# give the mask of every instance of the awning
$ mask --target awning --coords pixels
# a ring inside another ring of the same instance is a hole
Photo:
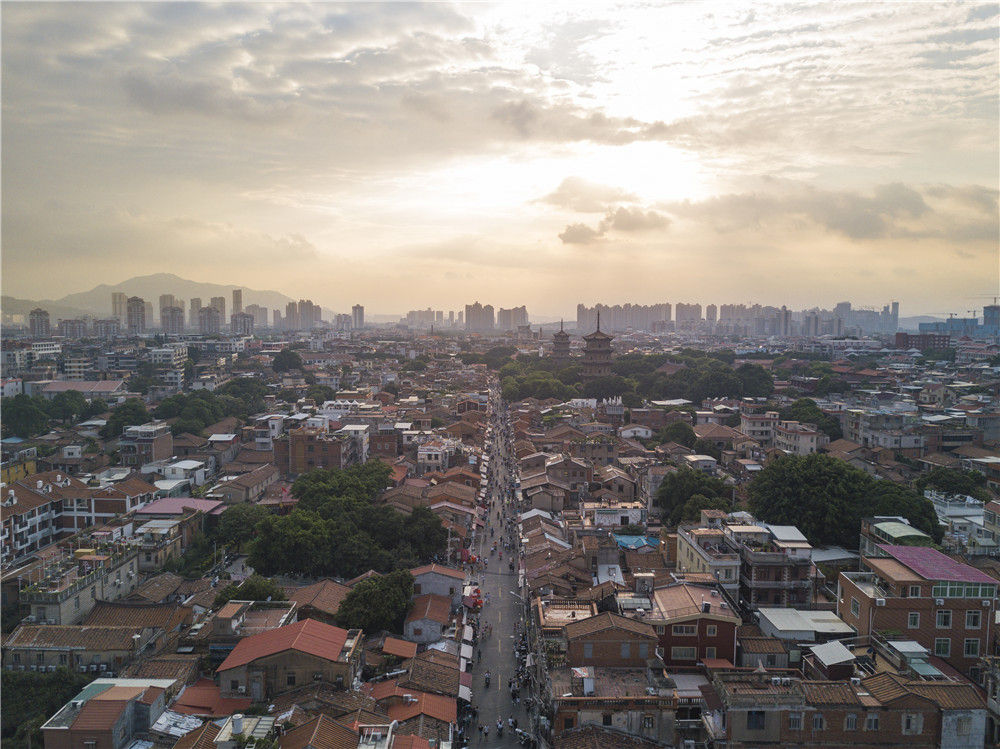
[[[459,699],[463,700],[467,702],[471,703],[472,699],[472,692],[470,688],[460,684],[458,694]]]
[[[470,645],[462,644],[460,650],[460,656],[468,660],[471,660],[474,654],[473,649]]]
[[[463,642],[470,643],[470,644],[474,642],[474,632],[471,626],[466,625],[463,629],[463,637],[462,635]]]

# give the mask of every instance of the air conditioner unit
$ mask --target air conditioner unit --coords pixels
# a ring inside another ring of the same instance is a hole
[[[791,679],[788,677],[781,677],[781,684],[784,686],[789,686],[791,683]]]
[[[850,683],[855,686],[860,686],[861,682],[861,681],[860,677],[850,677]]]
[[[87,666],[84,664],[79,666],[79,670],[81,673],[85,673],[87,670]]]
[[[879,607],[884,607],[886,604],[886,599],[884,598],[876,598],[875,601],[875,605]]]
[[[983,607],[990,607],[992,603],[991,599],[983,599],[981,603]]]
[[[55,672],[57,667],[54,665],[49,665],[48,667],[48,671],[51,672]]]
[[[33,672],[37,672],[38,668],[36,664],[31,664],[30,669]]]
[[[36,616],[34,615],[30,615],[26,617],[25,616],[25,621],[31,623],[37,622],[36,621]]]
[[[246,692],[246,686],[244,685],[239,685],[237,688],[237,692],[240,694],[245,694]]]
[[[771,684],[775,686],[780,686],[781,684],[781,678],[779,677],[772,677],[771,680]]]
[[[25,666],[22,664],[18,666],[18,671],[25,671]]]
[[[943,606],[944,604],[944,599],[940,598],[936,599],[935,600],[935,605],[939,606]]]
[[[103,672],[107,670],[107,665],[102,663],[102,664],[99,665],[99,670]]]

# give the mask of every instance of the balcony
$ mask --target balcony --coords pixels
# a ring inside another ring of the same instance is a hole
[[[812,586],[812,580],[808,578],[804,579],[776,580],[771,580],[759,578],[752,578],[741,574],[740,577],[741,584],[754,589],[787,589],[808,588]]]

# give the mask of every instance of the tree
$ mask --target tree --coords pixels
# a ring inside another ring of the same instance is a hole
[[[731,511],[731,498],[722,496],[708,497],[702,494],[694,494],[686,501],[681,509],[681,522],[691,522],[698,521],[701,516],[701,511],[705,509],[714,509],[723,510],[727,512]]]
[[[303,364],[301,357],[296,352],[289,349],[284,349],[274,356],[272,363],[272,369],[277,373],[281,373],[302,368]]]
[[[109,410],[106,402],[102,399],[94,399],[89,402],[80,415],[81,419],[89,419],[104,413]]]
[[[397,570],[383,576],[373,577],[358,583],[344,599],[337,612],[337,624],[348,629],[358,628],[369,634],[373,634],[386,630],[401,634],[404,620],[410,605],[414,584],[412,575],[406,570]]]
[[[673,442],[688,447],[693,447],[697,439],[697,437],[691,425],[686,422],[678,420],[669,424],[658,432],[656,438],[659,443]]]
[[[223,544],[234,546],[239,550],[245,542],[250,541],[254,537],[257,524],[271,516],[271,512],[261,505],[249,503],[239,503],[231,506],[224,511],[220,517],[216,532],[217,539]]]
[[[122,404],[113,409],[112,413],[106,424],[101,430],[101,436],[107,439],[115,439],[121,436],[123,429],[128,426],[139,425],[149,422],[151,417],[142,401],[135,398],[127,400]]]
[[[95,678],[96,674],[85,674],[61,668],[53,673],[40,673],[3,670],[1,687],[4,697],[2,729],[0,733],[5,749],[9,747],[20,749],[44,746],[40,726]]]
[[[948,495],[968,495],[985,502],[993,499],[987,487],[985,474],[974,471],[966,471],[941,467],[937,467],[919,476],[914,483],[915,487],[922,493],[928,488]]]
[[[235,583],[227,586],[218,593],[214,601],[214,607],[221,606],[231,600],[256,601],[264,601],[268,600],[277,601],[287,600],[281,587],[276,584],[273,580],[255,573],[239,584]]]
[[[10,398],[4,399],[0,423],[4,436],[17,436],[26,439],[46,431],[49,424],[49,417],[46,411],[31,397],[23,393]]]
[[[749,486],[749,507],[756,517],[769,523],[795,525],[813,543],[818,545],[835,544],[850,548],[858,547],[861,518],[878,514],[887,514],[904,516],[915,526],[939,540],[941,532],[929,501],[906,488],[875,480],[863,471],[829,455],[814,454],[806,456],[785,455],[775,460],[758,473]]]
[[[816,405],[815,401],[808,398],[800,398],[778,413],[783,420],[791,420],[814,424],[832,440],[841,439],[842,432],[839,420],[835,417],[825,413]]]
[[[616,529],[615,528],[616,535],[627,536],[640,536],[645,535],[646,531],[644,526],[636,524],[629,524]]]
[[[742,384],[742,396],[747,397],[769,397],[774,390],[773,378],[769,372],[759,365],[749,364],[743,364],[735,370],[738,378]]]
[[[685,504],[697,494],[707,498],[720,497],[728,498],[731,494],[731,488],[722,481],[700,471],[696,471],[686,467],[667,475],[661,483],[655,499],[657,505],[660,509],[665,525],[676,525],[682,520]]]
[[[55,418],[59,419],[64,423],[77,419],[87,407],[87,402],[83,395],[79,391],[73,390],[68,390],[59,393],[51,400],[49,413]]]
[[[708,455],[715,458],[717,461],[721,461],[722,455],[722,450],[714,443],[705,439],[697,439],[692,448],[697,454],[704,455]]]

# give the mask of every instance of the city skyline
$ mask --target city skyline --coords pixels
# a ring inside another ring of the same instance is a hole
[[[457,309],[477,296],[553,317],[584,300],[754,301],[797,307],[850,299],[863,306],[899,298],[906,315],[964,313],[997,292],[998,78],[996,4],[730,5],[540,7],[464,5],[94,5],[6,4],[3,27],[3,293],[48,300],[122,275],[171,270],[248,287],[284,288],[344,313],[360,299],[370,310]]]

